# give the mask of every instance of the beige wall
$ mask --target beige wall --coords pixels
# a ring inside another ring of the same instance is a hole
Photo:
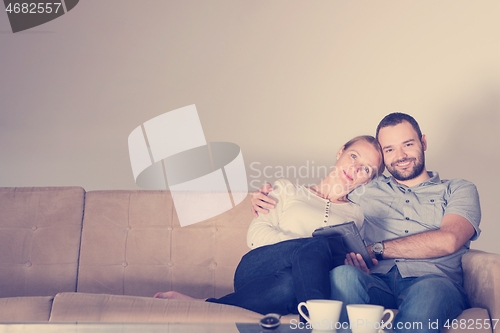
[[[284,175],[304,183],[315,182],[320,178],[312,174],[313,167],[332,165],[335,153],[342,143],[357,134],[374,134],[377,123],[387,113],[401,111],[413,114],[428,137],[427,169],[439,171],[442,178],[463,178],[473,181],[479,188],[483,210],[482,237],[472,247],[500,253],[498,242],[500,206],[496,201],[499,186],[500,78],[500,45],[498,41],[500,6],[499,0],[377,1],[290,1],[247,0],[243,1],[83,0],[69,13],[56,20],[22,33],[12,34],[4,10],[0,14],[0,186],[43,186],[80,185],[87,189],[137,189],[132,176],[127,147],[127,135],[141,123],[165,112],[187,105],[196,104],[208,141],[231,141],[242,147],[250,184],[258,186],[264,181],[280,177],[280,167],[302,167],[302,176]],[[258,176],[266,165],[269,177]]]

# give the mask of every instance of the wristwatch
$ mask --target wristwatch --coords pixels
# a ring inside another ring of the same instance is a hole
[[[373,244],[371,249],[375,256],[378,261],[383,260],[384,245],[383,242],[378,242],[380,243],[375,243]]]

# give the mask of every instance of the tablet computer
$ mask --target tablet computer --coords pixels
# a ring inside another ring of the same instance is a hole
[[[351,221],[342,224],[324,227],[315,230],[312,234],[313,237],[342,237],[346,251],[347,250],[348,254],[352,252],[361,254],[368,268],[371,269],[374,265],[372,259],[367,251],[366,246],[363,240],[360,235],[359,231],[355,223]]]

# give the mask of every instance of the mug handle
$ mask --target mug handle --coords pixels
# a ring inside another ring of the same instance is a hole
[[[388,313],[390,314],[389,319],[385,322],[381,326],[379,330],[379,333],[381,333],[388,325],[393,320],[394,316],[394,312],[388,309],[387,309],[383,312],[382,317],[382,318],[384,317],[386,313]]]
[[[307,309],[307,305],[306,302],[302,302],[298,304],[298,310],[299,312],[302,316],[303,317],[309,322],[311,322],[310,318],[304,314],[304,313],[301,308],[303,306],[305,306]]]

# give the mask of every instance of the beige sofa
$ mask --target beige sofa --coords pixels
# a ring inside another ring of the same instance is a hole
[[[201,302],[155,299],[151,297],[158,291],[175,290],[198,298],[219,297],[232,291],[232,278],[240,258],[249,250],[246,245],[246,231],[252,219],[248,198],[232,210],[203,222],[180,228],[169,191],[86,191],[79,187],[40,187],[36,188],[0,188],[0,322],[50,321],[57,322],[103,321],[108,322],[257,322],[262,316],[254,312],[231,306]],[[459,318],[475,325],[500,318],[500,255],[471,250],[464,257],[465,285],[474,308],[465,311]],[[298,317],[286,316],[284,322]],[[500,323],[495,331],[500,332]]]

